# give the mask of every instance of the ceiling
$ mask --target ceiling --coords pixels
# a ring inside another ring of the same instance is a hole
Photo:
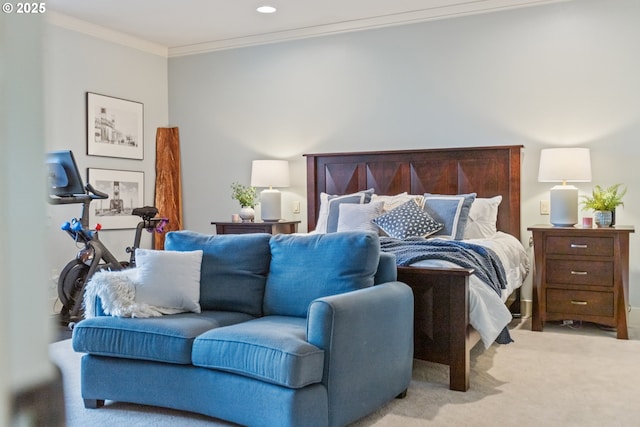
[[[47,9],[54,17],[54,22],[70,27],[82,26],[87,33],[87,22],[95,29],[116,31],[127,37],[139,39],[166,51],[169,56],[203,52],[350,31],[479,13],[493,12],[511,8],[545,4],[561,0],[337,0],[118,0],[47,0]],[[277,8],[277,12],[272,14],[261,14],[256,12],[257,6],[268,4]]]

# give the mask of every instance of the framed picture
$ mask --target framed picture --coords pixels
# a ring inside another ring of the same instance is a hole
[[[88,176],[87,181],[97,190],[109,195],[109,199],[99,199],[93,200],[90,206],[89,221],[91,229],[98,223],[102,224],[102,229],[122,229],[135,228],[141,219],[137,216],[131,215],[132,209],[144,206],[144,172],[88,168]]]
[[[143,145],[143,103],[111,97],[88,92],[87,97],[87,154],[89,155],[137,159],[142,160],[144,154]]]

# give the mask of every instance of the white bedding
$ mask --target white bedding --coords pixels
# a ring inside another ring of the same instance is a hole
[[[479,332],[485,348],[490,347],[504,327],[512,320],[512,316],[504,303],[510,294],[521,286],[529,270],[529,258],[523,246],[519,240],[507,233],[497,232],[492,239],[470,239],[465,241],[471,243],[481,245],[493,250],[499,257],[504,267],[507,278],[507,289],[503,290],[501,298],[497,293],[484,283],[477,276],[472,275],[469,282],[470,292],[469,300],[470,312],[469,316],[471,325]],[[434,267],[458,267],[454,263],[438,260],[425,260],[413,264],[413,266]]]

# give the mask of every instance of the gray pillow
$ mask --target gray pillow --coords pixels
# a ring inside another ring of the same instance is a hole
[[[340,204],[339,209],[339,214],[337,230],[338,232],[347,231],[371,231],[376,232],[379,230],[372,220],[382,214],[384,202],[382,201],[365,204],[349,204],[351,203]]]

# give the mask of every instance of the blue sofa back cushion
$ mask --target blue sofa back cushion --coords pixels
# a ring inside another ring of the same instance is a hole
[[[380,251],[379,237],[374,232],[339,232],[326,234],[290,235],[277,235],[270,238],[271,254],[270,272],[266,284],[263,309],[264,315],[276,315],[306,317],[309,304],[316,298],[343,293],[372,286],[379,261]]]
[[[168,232],[165,239],[165,249],[176,251],[190,251],[199,249],[203,250],[203,254],[201,270],[200,303],[202,310],[214,310],[235,311],[258,316],[262,315],[262,304],[267,275],[269,271],[270,255],[269,239],[271,235],[262,233],[238,235],[208,235],[190,231]]]

